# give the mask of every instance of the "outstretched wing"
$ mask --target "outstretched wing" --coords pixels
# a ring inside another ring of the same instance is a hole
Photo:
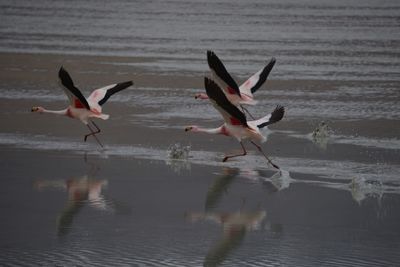
[[[204,78],[206,92],[209,98],[213,105],[220,113],[223,117],[226,123],[233,125],[242,125],[248,127],[245,114],[229,101],[225,95],[220,87],[212,80],[206,77]]]
[[[213,79],[217,82],[220,87],[228,94],[235,94],[239,96],[241,96],[241,94],[238,85],[228,72],[223,64],[213,51],[207,51],[207,59],[209,67],[212,72]]]
[[[250,95],[257,91],[265,82],[267,79],[272,69],[276,62],[276,58],[272,58],[268,64],[262,69],[253,75],[239,87],[239,88],[242,94],[243,93]]]
[[[82,94],[79,89],[75,87],[73,82],[70,76],[66,70],[62,67],[61,67],[58,74],[60,82],[64,91],[68,97],[70,101],[71,106],[73,106],[76,108],[85,108],[89,110],[90,110],[90,107],[86,99]]]
[[[262,128],[268,125],[275,123],[279,121],[283,118],[285,110],[283,106],[277,105],[277,106],[273,112],[267,115],[260,119],[254,121],[248,122],[252,124],[250,125],[255,125],[259,128]]]
[[[88,98],[89,102],[97,104],[101,106],[102,105],[114,94],[129,87],[129,86],[133,85],[133,81],[126,81],[128,82],[124,82],[110,85],[94,90]]]

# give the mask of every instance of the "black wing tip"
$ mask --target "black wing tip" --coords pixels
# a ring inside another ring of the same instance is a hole
[[[222,94],[223,95],[224,95],[221,88],[211,79],[207,77],[204,77],[204,85],[206,92],[207,96],[211,99],[218,102],[217,98],[223,98]]]
[[[131,86],[134,84],[133,81],[125,81],[127,82],[123,82],[119,83],[119,85],[125,87],[123,88]]]
[[[204,85],[207,93],[208,95],[209,90],[215,88],[219,88],[217,89],[221,90],[217,84],[211,79],[207,77],[204,77]]]
[[[59,75],[60,76],[66,74],[67,72],[63,66],[61,66],[58,73]]]
[[[102,106],[102,105],[106,103],[106,102],[112,95],[129,87],[133,85],[133,81],[125,81],[127,82],[122,82],[118,83],[112,88],[108,89],[103,99],[98,102],[98,104]]]
[[[207,60],[208,64],[211,69],[219,67],[219,64],[221,64],[221,62],[217,55],[213,51],[209,50],[207,52]]]
[[[211,50],[207,50],[207,59],[211,59],[209,58],[216,56],[215,52]]]
[[[276,58],[274,57],[272,57],[266,66],[265,65],[264,72],[266,72],[266,74],[269,74],[274,66],[276,62]]]
[[[270,119],[271,123],[277,122],[281,120],[283,118],[285,111],[285,110],[284,106],[278,105],[277,105],[275,109],[271,114],[271,118]]]
[[[219,106],[223,109],[233,117],[239,120],[242,125],[246,127],[249,127],[247,123],[246,117],[245,114],[229,101],[221,88],[220,88],[218,84],[211,79],[207,77],[204,77],[204,80],[206,92],[209,98],[210,99],[214,101]]]
[[[238,86],[232,77],[226,69],[224,65],[217,55],[212,51],[208,49],[207,54],[207,61],[209,68],[215,72],[217,76],[218,76],[230,87],[235,91],[238,96],[241,96],[241,94]]]
[[[225,96],[226,99],[225,93],[224,95],[222,88],[215,82],[215,81],[210,78],[206,77],[204,77],[204,82],[207,95],[210,97],[210,95],[214,95],[213,96],[217,93],[218,94],[222,97]],[[216,92],[217,90],[218,92],[218,93]]]
[[[207,84],[215,84],[215,82],[211,79],[207,77],[204,77],[204,82],[207,87]]]
[[[69,74],[63,66],[61,66],[58,73],[58,76],[61,81],[61,83],[65,86],[69,88],[69,87],[74,86],[73,83],[72,79]]]
[[[80,102],[84,105],[86,109],[90,110],[90,107],[86,99],[82,94],[79,89],[75,87],[74,83],[68,72],[65,70],[63,66],[61,66],[59,72],[59,82],[60,82],[62,86],[72,93],[75,97],[79,99]]]
[[[272,57],[266,67],[267,70],[268,68],[270,72],[274,66],[276,62],[276,58],[274,57]]]
[[[66,69],[62,66],[61,66],[59,70],[58,75],[63,84],[67,86],[68,83],[68,86],[72,85],[73,87],[73,83],[72,79]]]
[[[279,121],[283,118],[285,112],[285,108],[283,106],[279,105],[277,105],[273,112],[272,112],[270,117],[268,121],[263,123],[259,125],[258,124],[258,128],[262,128],[268,125],[275,123]]]
[[[273,68],[276,62],[276,61],[275,57],[272,57],[267,65],[263,68],[258,81],[251,89],[251,92],[254,93],[264,84]]]

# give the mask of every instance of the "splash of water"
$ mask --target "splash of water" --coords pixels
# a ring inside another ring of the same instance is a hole
[[[182,146],[181,144],[177,143],[176,144],[170,145],[167,151],[169,160],[170,159],[178,159],[187,160],[189,157],[190,152],[191,148],[190,146]]]
[[[365,198],[369,197],[379,199],[381,199],[384,193],[384,186],[382,182],[381,181],[373,180],[369,181],[362,177],[353,177],[349,185],[349,188],[351,192],[353,199],[359,203],[360,204]]]
[[[167,151],[168,157],[167,161],[166,159],[166,164],[171,167],[171,168],[174,172],[179,173],[184,170],[190,170],[191,165],[189,160],[189,155],[191,150],[191,146],[182,146],[181,144],[177,143],[176,144],[170,145]]]
[[[324,149],[326,149],[330,137],[333,131],[332,130],[325,121],[321,121],[317,127],[316,127],[312,133],[312,141],[320,147]]]

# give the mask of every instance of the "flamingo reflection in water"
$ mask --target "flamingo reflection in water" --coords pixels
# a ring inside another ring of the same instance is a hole
[[[99,180],[90,178],[86,175],[79,178],[73,178],[65,180],[37,180],[34,185],[36,189],[41,190],[48,188],[52,188],[66,190],[68,194],[68,200],[66,206],[58,217],[57,222],[58,235],[65,235],[70,229],[74,218],[85,205],[86,204],[98,210],[107,211],[111,212],[115,210],[112,202],[106,200],[102,193],[103,188],[108,184],[108,180]]]
[[[216,177],[213,183],[209,188],[206,197],[205,206],[205,210],[208,211],[214,208],[218,204],[222,197],[223,193],[227,192],[229,187],[232,183],[237,177],[240,173],[240,170],[237,168],[224,168],[222,169],[222,173],[220,176]]]
[[[195,222],[201,220],[211,221],[216,223],[222,225],[223,231],[222,237],[208,252],[204,261],[204,266],[218,266],[227,258],[231,251],[240,246],[247,232],[260,229],[263,222],[266,216],[266,212],[263,210],[249,212],[241,211],[229,213],[221,212],[222,213],[212,212],[198,213],[194,212],[185,214],[186,219],[191,222]]]
[[[220,201],[224,193],[227,193],[229,188],[232,184],[234,180],[238,178],[242,179],[246,179],[257,183],[261,183],[267,188],[269,192],[275,192],[283,190],[289,187],[294,180],[290,177],[290,173],[288,171],[281,169],[276,172],[270,176],[266,174],[259,170],[249,169],[229,168],[227,167],[222,169],[222,174],[215,178],[214,181],[210,186],[207,193],[205,204],[205,210],[209,211],[215,207]]]
[[[205,205],[205,212],[189,212],[185,213],[186,220],[190,222],[196,222],[201,220],[206,221],[211,221],[220,225],[222,225],[223,231],[222,237],[217,242],[208,252],[204,261],[204,266],[216,266],[222,263],[234,249],[240,246],[247,232],[260,229],[264,229],[264,223],[266,216],[265,210],[245,211],[243,210],[243,206],[236,212],[214,212],[213,209],[218,205],[222,198],[224,193],[227,193],[229,188],[235,180],[241,177],[248,179],[254,179],[256,175],[256,171],[250,170],[242,170],[238,168],[222,168],[222,174],[216,178],[207,191]]]

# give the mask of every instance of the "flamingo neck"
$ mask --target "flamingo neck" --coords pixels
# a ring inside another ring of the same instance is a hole
[[[39,112],[44,113],[59,115],[62,115],[67,116],[68,114],[68,109],[58,110],[53,110],[43,109],[43,110]]]
[[[224,134],[223,129],[222,131],[222,127],[214,128],[205,128],[197,127],[192,130],[195,132],[200,132],[210,134]]]

